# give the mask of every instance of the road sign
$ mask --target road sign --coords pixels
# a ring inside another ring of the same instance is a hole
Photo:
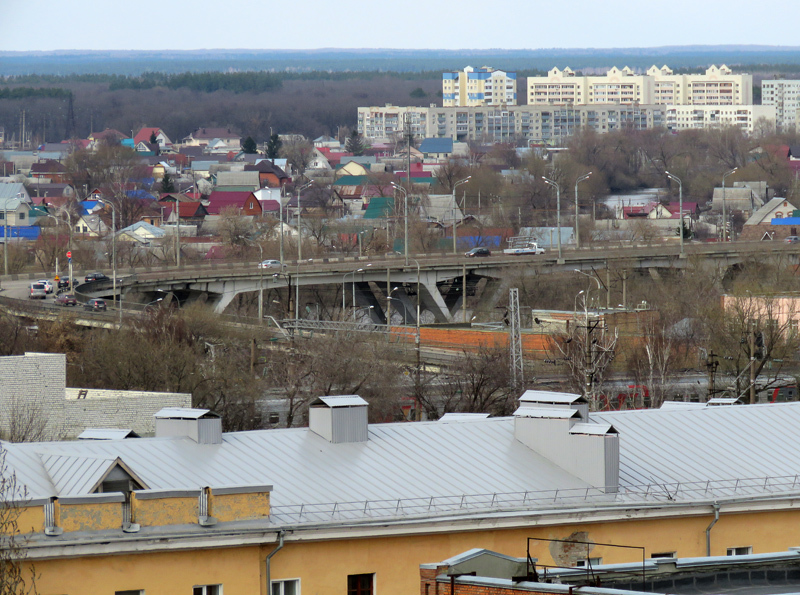
[[[66,254],[67,258],[71,259],[72,254],[71,251],[68,251]]]

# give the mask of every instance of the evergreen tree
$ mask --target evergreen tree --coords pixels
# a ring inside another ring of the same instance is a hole
[[[243,152],[247,154],[257,154],[257,147],[256,143],[252,137],[248,136],[247,138],[242,141],[241,146]]]
[[[364,138],[354,129],[351,134],[347,139],[345,145],[345,150],[351,153],[355,156],[362,156],[368,147],[368,145]]]
[[[149,139],[149,143],[151,144],[155,144],[158,142],[157,139],[155,132],[156,131],[152,131]]]
[[[161,190],[162,194],[166,194],[175,192],[175,187],[173,182],[168,172],[165,173],[161,181]]]
[[[266,154],[267,158],[273,160],[279,157],[282,142],[277,134],[272,134],[269,139],[266,149]]]

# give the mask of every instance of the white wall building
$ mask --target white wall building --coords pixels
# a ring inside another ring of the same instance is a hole
[[[776,113],[776,125],[780,131],[794,131],[797,121],[797,113],[800,108],[800,80],[762,80],[762,105],[775,107]]]
[[[512,105],[517,105],[516,73],[509,73],[488,67],[474,68],[468,65],[463,71],[443,73],[442,78],[443,105],[447,107],[462,106],[478,106],[485,105],[489,106]]]
[[[774,132],[776,124],[775,106],[753,105],[719,106],[711,105],[668,105],[666,109],[666,125],[668,129],[674,131],[692,129],[722,128],[728,126],[735,126],[741,128],[744,132],[751,134],[761,125],[761,132]]]
[[[383,107],[358,107],[357,131],[372,143],[389,143],[400,139],[405,134],[407,122],[413,138],[424,138],[428,136],[427,124],[429,108],[411,106],[405,107],[393,106],[388,104]]]

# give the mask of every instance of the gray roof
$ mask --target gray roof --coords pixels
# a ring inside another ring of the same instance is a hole
[[[107,440],[131,438],[137,438],[140,436],[137,433],[130,429],[100,428],[86,428],[78,437],[79,440]]]
[[[221,171],[217,173],[217,186],[252,186],[254,190],[260,187],[259,171]]]
[[[772,218],[773,212],[785,202],[788,204],[788,208],[795,210],[796,208],[787,198],[775,197],[758,209],[752,215],[743,225],[757,225],[763,223],[769,223]]]
[[[285,506],[406,499],[459,498],[465,494],[520,494],[549,491],[551,506],[554,490],[587,489],[589,485],[515,439],[513,417],[480,419],[465,423],[430,422],[370,424],[367,442],[332,443],[306,428],[224,433],[221,444],[199,444],[190,438],[144,438],[133,440],[84,440],[71,442],[4,444],[8,463],[33,499],[86,494],[118,460],[150,490],[169,490],[274,485],[270,501],[277,514]],[[740,479],[761,478],[756,494],[765,494],[764,477],[793,477],[800,466],[800,451],[797,447],[800,424],[800,402],[793,403],[592,413],[589,421],[602,427],[589,428],[577,423],[574,431],[619,432],[621,492],[647,484],[675,493],[674,483],[702,482],[703,489],[695,492],[681,490],[676,499],[716,498],[705,486],[707,481],[727,481],[731,486]],[[177,410],[179,414],[198,415],[197,410]],[[574,505],[585,505],[579,497]]]

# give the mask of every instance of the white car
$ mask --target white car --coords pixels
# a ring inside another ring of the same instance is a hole
[[[40,279],[35,282],[37,283],[45,285],[47,295],[53,293],[53,286],[52,282],[46,279]]]
[[[265,260],[259,263],[258,268],[265,269],[283,269],[283,264],[278,260]]]

